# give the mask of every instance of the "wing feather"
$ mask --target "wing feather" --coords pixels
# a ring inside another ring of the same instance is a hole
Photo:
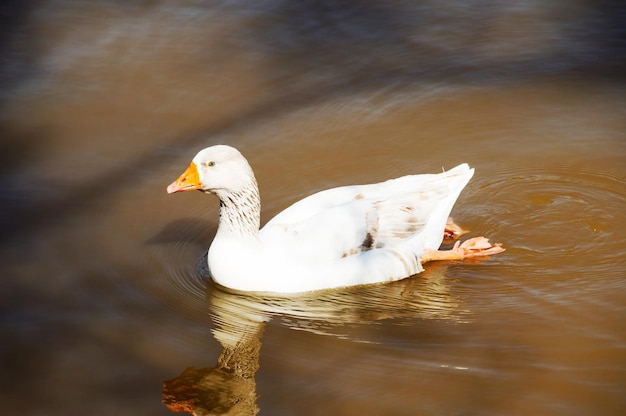
[[[438,247],[441,242],[446,221],[452,207],[460,192],[473,174],[473,170],[464,164],[442,174],[411,175],[376,184],[341,187],[316,193],[294,204],[273,218],[261,231],[260,237],[268,246],[281,247],[288,255],[306,258],[313,262],[327,261],[354,255],[364,251],[396,247],[407,243],[417,253],[425,247]]]

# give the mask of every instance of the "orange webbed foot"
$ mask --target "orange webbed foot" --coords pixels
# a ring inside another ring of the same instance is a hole
[[[460,260],[491,256],[505,251],[505,249],[501,247],[500,243],[491,244],[487,238],[483,237],[476,237],[467,240],[462,243],[458,240],[450,250],[425,250],[421,258],[421,262],[424,263],[432,261],[447,260]]]
[[[444,242],[450,243],[459,239],[463,235],[469,232],[468,230],[465,230],[455,223],[452,217],[449,217],[445,226],[444,233]]]
[[[468,258],[481,257],[493,255],[506,251],[501,247],[500,243],[491,244],[487,238],[480,236],[482,237],[475,237],[467,240],[462,243],[457,241],[451,251],[454,251],[462,255],[462,259]]]

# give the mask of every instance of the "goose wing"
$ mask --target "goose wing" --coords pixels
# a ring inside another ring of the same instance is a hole
[[[284,251],[287,255],[305,259],[313,263],[336,260],[363,252],[407,245],[418,257],[424,247],[437,249],[441,242],[446,221],[454,203],[460,192],[472,176],[474,170],[463,164],[447,172],[439,174],[411,175],[375,184],[334,188],[314,194],[292,205],[272,219],[261,231],[260,236],[264,244]]]

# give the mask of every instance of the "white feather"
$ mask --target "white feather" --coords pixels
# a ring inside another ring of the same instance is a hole
[[[398,280],[422,271],[420,258],[425,249],[436,250],[442,242],[445,225],[454,203],[474,172],[466,163],[439,174],[412,175],[374,184],[339,187],[316,193],[290,206],[271,220],[259,231],[257,227],[260,210],[256,181],[246,159],[236,150],[227,146],[215,146],[203,150],[194,158],[204,190],[217,194],[221,201],[220,222],[216,236],[209,250],[208,261],[212,277],[217,283],[236,290],[287,293],[291,293]],[[207,161],[216,161],[210,169],[207,165]]]

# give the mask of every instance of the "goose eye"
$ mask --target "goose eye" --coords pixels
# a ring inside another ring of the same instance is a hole
[[[211,161],[207,163],[207,166],[212,167],[214,167],[216,163],[214,162],[216,161]]]

